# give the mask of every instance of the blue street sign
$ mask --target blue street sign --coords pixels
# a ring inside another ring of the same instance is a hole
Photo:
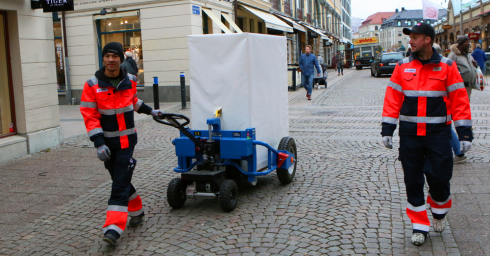
[[[200,15],[200,6],[197,6],[193,5],[192,8],[192,13],[196,15]]]

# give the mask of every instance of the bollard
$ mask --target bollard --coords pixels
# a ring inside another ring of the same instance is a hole
[[[185,80],[185,72],[180,72],[181,91],[181,95],[182,109],[186,109],[186,97]]]
[[[153,77],[154,81],[153,86],[154,102],[154,109],[159,109],[159,96],[158,81],[158,77],[154,76],[156,77]]]
[[[295,91],[296,91],[296,73],[297,69],[295,68],[293,68],[292,77],[292,90]]]

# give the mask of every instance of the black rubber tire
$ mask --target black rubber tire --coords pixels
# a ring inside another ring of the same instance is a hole
[[[184,184],[180,178],[175,178],[170,181],[170,182],[167,189],[167,201],[170,206],[174,209],[179,209],[183,207],[185,203],[186,199],[185,188]]]
[[[370,70],[371,72],[371,76],[374,76],[373,70],[371,66]]]
[[[378,70],[376,68],[375,71],[375,76],[377,77],[381,77],[381,76]]]
[[[238,193],[238,189],[237,185],[235,181],[230,179],[225,179],[220,186],[219,195],[218,200],[219,198],[220,205],[224,212],[229,212],[233,211],[236,207],[237,205]]]
[[[288,169],[282,169],[278,168],[277,170],[277,174],[278,178],[282,184],[286,185],[292,182],[294,178],[296,172],[297,160],[297,150],[296,146],[295,141],[292,137],[283,137],[280,142],[278,148],[278,150],[286,150],[292,153],[293,153],[294,157],[293,170],[291,174]]]

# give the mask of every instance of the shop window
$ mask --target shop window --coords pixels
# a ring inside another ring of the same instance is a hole
[[[121,43],[125,52],[131,52],[133,58],[137,64],[138,72],[137,76],[139,85],[143,85],[144,81],[143,52],[141,38],[141,30],[139,18],[136,16],[131,16],[129,17],[102,19],[97,21],[98,25],[99,37],[100,42],[99,49],[99,64],[102,68],[102,58],[101,53],[103,46],[110,42],[117,42]]]
[[[6,13],[0,11],[0,137],[12,134],[14,134],[15,130],[14,121],[12,95],[12,88],[10,78],[10,65],[8,55],[7,29],[6,18]]]
[[[205,12],[202,12],[202,20],[203,34],[212,34],[213,32],[212,26],[212,22],[208,16]]]
[[[238,17],[238,22],[237,26],[241,29],[240,30],[244,31],[244,18]]]
[[[54,34],[54,42],[56,63],[57,83],[57,87],[58,91],[64,91],[66,88],[64,69],[64,51],[62,39],[61,22],[59,21],[55,21],[53,22]]]
[[[221,21],[228,29],[230,27],[229,24],[225,18],[221,15]],[[224,34],[226,32],[222,30],[221,32]]]

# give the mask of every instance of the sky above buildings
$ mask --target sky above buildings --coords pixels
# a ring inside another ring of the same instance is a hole
[[[422,0],[351,0],[351,12],[352,16],[357,17],[364,19],[368,17],[368,16],[377,12],[393,12],[397,9],[401,10],[402,6],[409,10],[422,9]],[[431,0],[429,1],[443,8],[447,8],[449,0]],[[463,0],[464,3],[468,0]]]

